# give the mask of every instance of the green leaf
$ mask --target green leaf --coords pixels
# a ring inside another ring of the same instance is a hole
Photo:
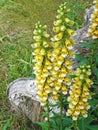
[[[36,123],[42,127],[42,130],[48,130],[48,124],[45,122],[38,122]]]
[[[96,75],[97,80],[98,82],[98,68],[97,67],[93,67],[92,69],[94,74]]]
[[[76,60],[81,61],[85,59],[84,57],[79,54],[75,54],[75,56]]]
[[[79,66],[86,65],[84,64],[89,65],[89,61],[86,59],[82,60],[78,65]]]
[[[66,116],[63,120],[63,128],[64,130],[68,130],[67,129],[69,130],[71,129],[65,127],[69,127],[72,123],[72,119],[67,117]],[[65,128],[66,128],[66,129],[65,129]]]
[[[63,130],[71,130],[71,128],[66,128]]]
[[[90,123],[94,120],[93,117],[89,116],[88,118],[81,118],[78,122],[79,130],[89,130],[87,128],[89,127]]]
[[[33,74],[28,77],[33,78],[34,78],[35,80],[36,76],[37,75]]]
[[[10,120],[7,120],[7,121],[4,125],[2,129],[3,130],[7,130],[10,125]]]
[[[87,64],[85,65],[89,64],[89,61],[84,57],[78,54],[75,54],[75,56],[76,60],[80,61],[78,65],[79,66],[83,66],[81,65]]]
[[[60,124],[56,122],[58,121],[56,120],[51,119],[50,121],[51,129],[55,129],[58,130],[58,128],[59,128],[57,124]]]
[[[90,43],[83,42],[85,43],[81,43],[80,46],[82,47],[89,48],[93,48],[94,44]]]
[[[86,126],[85,123],[84,118],[82,118],[79,125],[80,130],[86,130]]]
[[[98,54],[96,57],[96,65],[98,65]]]
[[[87,128],[89,128],[89,130],[98,130],[98,125],[91,125]]]

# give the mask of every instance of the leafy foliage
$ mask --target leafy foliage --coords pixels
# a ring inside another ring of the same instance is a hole
[[[16,128],[20,130],[24,130],[28,129],[28,125],[31,129],[35,129],[33,125],[29,125],[32,123],[31,122],[27,120],[25,116],[19,117],[16,118],[9,109],[8,103],[6,103],[6,87],[8,83],[19,77],[31,77],[35,78],[35,75],[32,75],[32,69],[33,65],[30,63],[32,62],[31,55],[32,49],[31,51],[32,35],[32,27],[33,29],[35,23],[40,19],[40,20],[44,25],[44,23],[48,23],[49,28],[51,27],[54,17],[53,13],[54,11],[54,15],[58,5],[64,1],[62,0],[46,1],[38,0],[34,3],[33,3],[29,0],[29,2],[25,0],[24,1],[20,0],[21,1],[11,0],[0,0],[0,14],[2,14],[0,20],[0,74],[0,129],[5,130],[9,130],[14,129]],[[92,61],[93,66],[92,67],[93,79],[95,84],[90,88],[92,91],[92,95],[93,100],[90,101],[91,106],[91,110],[88,112],[89,114],[88,118],[84,119],[81,118],[78,123],[74,122],[71,120],[73,119],[67,118],[64,114],[62,118],[63,130],[73,130],[75,126],[74,125],[75,123],[77,124],[78,128],[76,127],[77,130],[97,130],[98,128],[97,123],[98,125],[98,70],[98,51],[92,56],[94,56],[94,59],[87,59],[84,57],[80,55],[76,55],[76,59],[79,61],[79,66],[84,64],[88,64]],[[83,14],[86,7],[90,6],[91,2],[91,0],[85,0],[85,5],[83,0],[78,1],[76,0],[70,0],[69,5],[72,11],[72,19],[76,21],[75,23],[75,27],[73,28],[80,28],[82,23],[83,15],[79,15],[82,13]],[[52,130],[54,129],[58,130],[59,129],[60,119],[60,115],[56,114],[55,114],[53,118],[50,119],[51,127]],[[91,43],[84,43],[80,46],[91,49],[95,46]],[[47,123],[37,123],[42,126],[42,129],[47,130]],[[36,127],[36,130],[41,129],[41,128]],[[25,7],[24,9],[22,5],[26,6]],[[51,30],[49,29],[47,30],[51,32]]]

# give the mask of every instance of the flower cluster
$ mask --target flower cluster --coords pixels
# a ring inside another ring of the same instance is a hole
[[[39,22],[36,25],[36,27],[33,33],[34,33],[34,37],[33,38],[35,42],[32,46],[33,48],[33,54],[32,52],[33,56],[34,68],[34,72],[36,76],[36,81],[38,93],[37,92],[37,97],[41,100],[41,104],[42,106],[46,104],[48,97],[49,94],[51,90],[50,85],[49,87],[50,81],[49,83],[50,79],[49,76],[50,78],[51,63],[50,58],[51,60],[51,53],[52,52],[48,51],[50,47],[50,42],[48,41],[49,37],[49,35],[46,31],[46,26],[42,26]]]
[[[69,76],[70,73],[72,73],[72,65],[71,58],[72,58],[74,54],[73,53],[73,47],[74,41],[69,37],[74,34],[74,31],[71,29],[74,23],[71,19],[67,17],[70,10],[68,9],[67,8],[67,4],[66,2],[60,6],[58,10],[57,9],[58,15],[56,16],[56,20],[54,22],[54,26],[53,28],[54,34],[53,38],[51,38],[53,45],[53,50],[51,62],[52,62],[53,67],[51,71],[51,76],[52,84],[50,84],[52,88],[52,96],[53,100],[58,100],[58,99],[60,92],[64,94],[67,94],[67,88],[70,84],[71,86],[71,80]]]
[[[95,3],[94,10],[94,11],[92,15],[91,14],[91,18],[90,21],[91,19],[91,24],[88,31],[88,35],[91,36],[92,36],[93,39],[98,38],[98,0],[94,0],[94,5]]]
[[[33,61],[35,66],[34,68],[34,72],[36,76],[36,80],[37,88],[38,91],[37,96],[40,100],[41,101],[41,105],[45,105],[50,96],[53,100],[57,101],[59,97],[60,92],[64,94],[67,94],[67,88],[70,84],[71,86],[71,80],[69,76],[70,73],[72,73],[72,67],[71,58],[72,58],[74,54],[73,53],[72,47],[74,43],[75,42],[71,39],[69,37],[74,34],[74,31],[71,29],[74,23],[69,17],[68,12],[70,12],[70,9],[67,9],[66,2],[65,3],[61,5],[57,11],[58,13],[55,20],[53,30],[55,34],[54,35],[51,39],[52,42],[49,41],[49,36],[46,31],[46,26],[43,26],[38,22],[34,31],[34,36],[33,38],[35,42],[32,46],[33,46]]]
[[[68,98],[69,106],[68,110],[66,114],[68,116],[72,116],[73,120],[77,120],[80,114],[81,115],[84,117],[87,117],[87,111],[90,107],[89,103],[88,105],[88,100],[91,99],[91,94],[90,96],[89,88],[92,83],[92,79],[91,81],[89,77],[91,74],[91,70],[89,64],[88,66],[84,65],[85,66],[81,66],[79,69],[78,67],[75,73],[75,78],[73,79],[73,83],[71,87],[70,86],[70,90],[69,92],[70,96]]]

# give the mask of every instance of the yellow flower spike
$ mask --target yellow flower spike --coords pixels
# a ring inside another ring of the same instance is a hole
[[[67,31],[69,35],[70,36],[74,35],[74,31],[71,29],[67,29]]]
[[[40,51],[40,55],[45,55],[46,53],[46,52],[44,48],[43,47]]]
[[[98,23],[98,17],[97,19],[98,11],[98,3],[97,2],[93,2],[95,3],[93,14],[91,14],[91,20],[90,18],[91,24],[89,27],[88,31],[88,35],[92,37],[94,39],[98,38],[98,27],[97,29]]]

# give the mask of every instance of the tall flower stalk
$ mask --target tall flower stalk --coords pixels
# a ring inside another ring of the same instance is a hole
[[[88,31],[88,35],[90,36],[94,39],[98,38],[98,0],[95,0],[93,1],[94,5],[94,10],[92,15],[91,16],[91,20],[90,18],[91,24]]]
[[[60,128],[58,129],[62,130],[62,118],[63,104],[64,106],[63,100],[63,96],[67,94],[68,90],[68,88],[71,84],[71,79],[69,75],[72,73],[72,63],[71,59],[72,59],[74,55],[73,48],[74,41],[70,38],[74,33],[73,29],[72,31],[72,25],[73,27],[74,23],[68,16],[69,11],[70,13],[70,9],[67,8],[67,3],[65,2],[64,4],[60,5],[59,9],[57,10],[58,14],[57,13],[56,20],[54,22],[53,33],[54,31],[54,36],[51,38],[53,47],[52,58],[51,60],[52,64],[51,76],[52,84],[50,84],[52,89],[52,98],[54,101],[58,101],[59,99],[60,105]]]
[[[34,58],[33,61],[35,62],[34,67],[34,72],[36,76],[36,80],[37,88],[38,91],[37,96],[40,100],[42,106],[46,105],[46,104],[48,100],[49,93],[51,92],[50,83],[49,85],[50,77],[51,63],[50,58],[51,60],[51,54],[49,50],[50,46],[49,38],[49,34],[46,31],[46,26],[42,26],[39,22],[36,25],[36,27],[34,31],[34,35],[33,39],[35,40],[35,43],[32,45],[34,50],[33,53]]]
[[[52,99],[52,101],[56,103],[58,102],[59,103],[60,111],[60,124],[59,129],[62,130],[62,122],[63,106],[64,102],[63,100],[65,95],[68,96],[69,107],[66,113],[67,116],[71,116],[73,120],[78,120],[82,115],[85,119],[87,116],[87,111],[90,107],[88,100],[92,98],[91,97],[89,89],[93,82],[90,78],[91,74],[91,66],[89,65],[85,65],[78,67],[74,73],[74,78],[71,79],[70,75],[73,74],[72,61],[74,54],[73,46],[75,43],[71,38],[71,36],[75,34],[74,33],[73,29],[74,21],[69,17],[70,9],[67,8],[67,3],[65,2],[66,3],[60,5],[58,10],[57,11],[57,15],[53,25],[53,37],[50,39],[49,35],[46,30],[46,26],[42,26],[39,21],[38,23],[37,23],[34,31],[34,35],[33,40],[34,38],[34,44],[32,45],[33,49],[33,52],[34,72],[36,76],[37,94],[37,96],[41,102],[41,106],[45,106],[47,107],[48,115],[47,114],[48,120],[48,124],[49,130],[50,130],[50,114],[49,116],[50,110],[50,101],[48,100]],[[98,38],[98,20],[97,16],[98,12],[98,1],[95,1],[95,10],[91,18],[91,23],[92,23],[89,28],[88,34],[94,38]]]
[[[85,65],[81,66],[79,69],[78,67],[75,73],[75,78],[73,78],[73,83],[71,87],[70,86],[70,90],[69,92],[70,96],[68,97],[69,107],[66,114],[68,116],[72,116],[73,121],[74,120],[76,120],[80,117],[78,116],[82,116],[86,118],[87,116],[87,111],[90,107],[89,103],[88,105],[88,100],[92,98],[91,97],[89,89],[92,83],[93,83],[91,79],[89,78],[91,74],[91,70],[89,64],[88,66]]]
[[[71,29],[74,23],[74,22],[67,17],[67,15],[70,10],[68,9],[67,8],[67,4],[65,1],[65,3],[61,5],[57,11],[58,13],[54,22],[54,26],[53,28],[54,34],[53,38],[51,38],[53,45],[52,59],[51,59],[53,67],[52,68],[51,76],[52,74],[51,80],[53,81],[51,85],[53,94],[53,96],[52,94],[53,100],[58,100],[60,95],[60,93],[67,94],[67,87],[71,84],[71,80],[69,74],[72,73],[72,65],[71,58],[73,57],[73,53],[74,54],[72,49],[74,42],[70,37],[70,36],[74,34],[74,31]]]

